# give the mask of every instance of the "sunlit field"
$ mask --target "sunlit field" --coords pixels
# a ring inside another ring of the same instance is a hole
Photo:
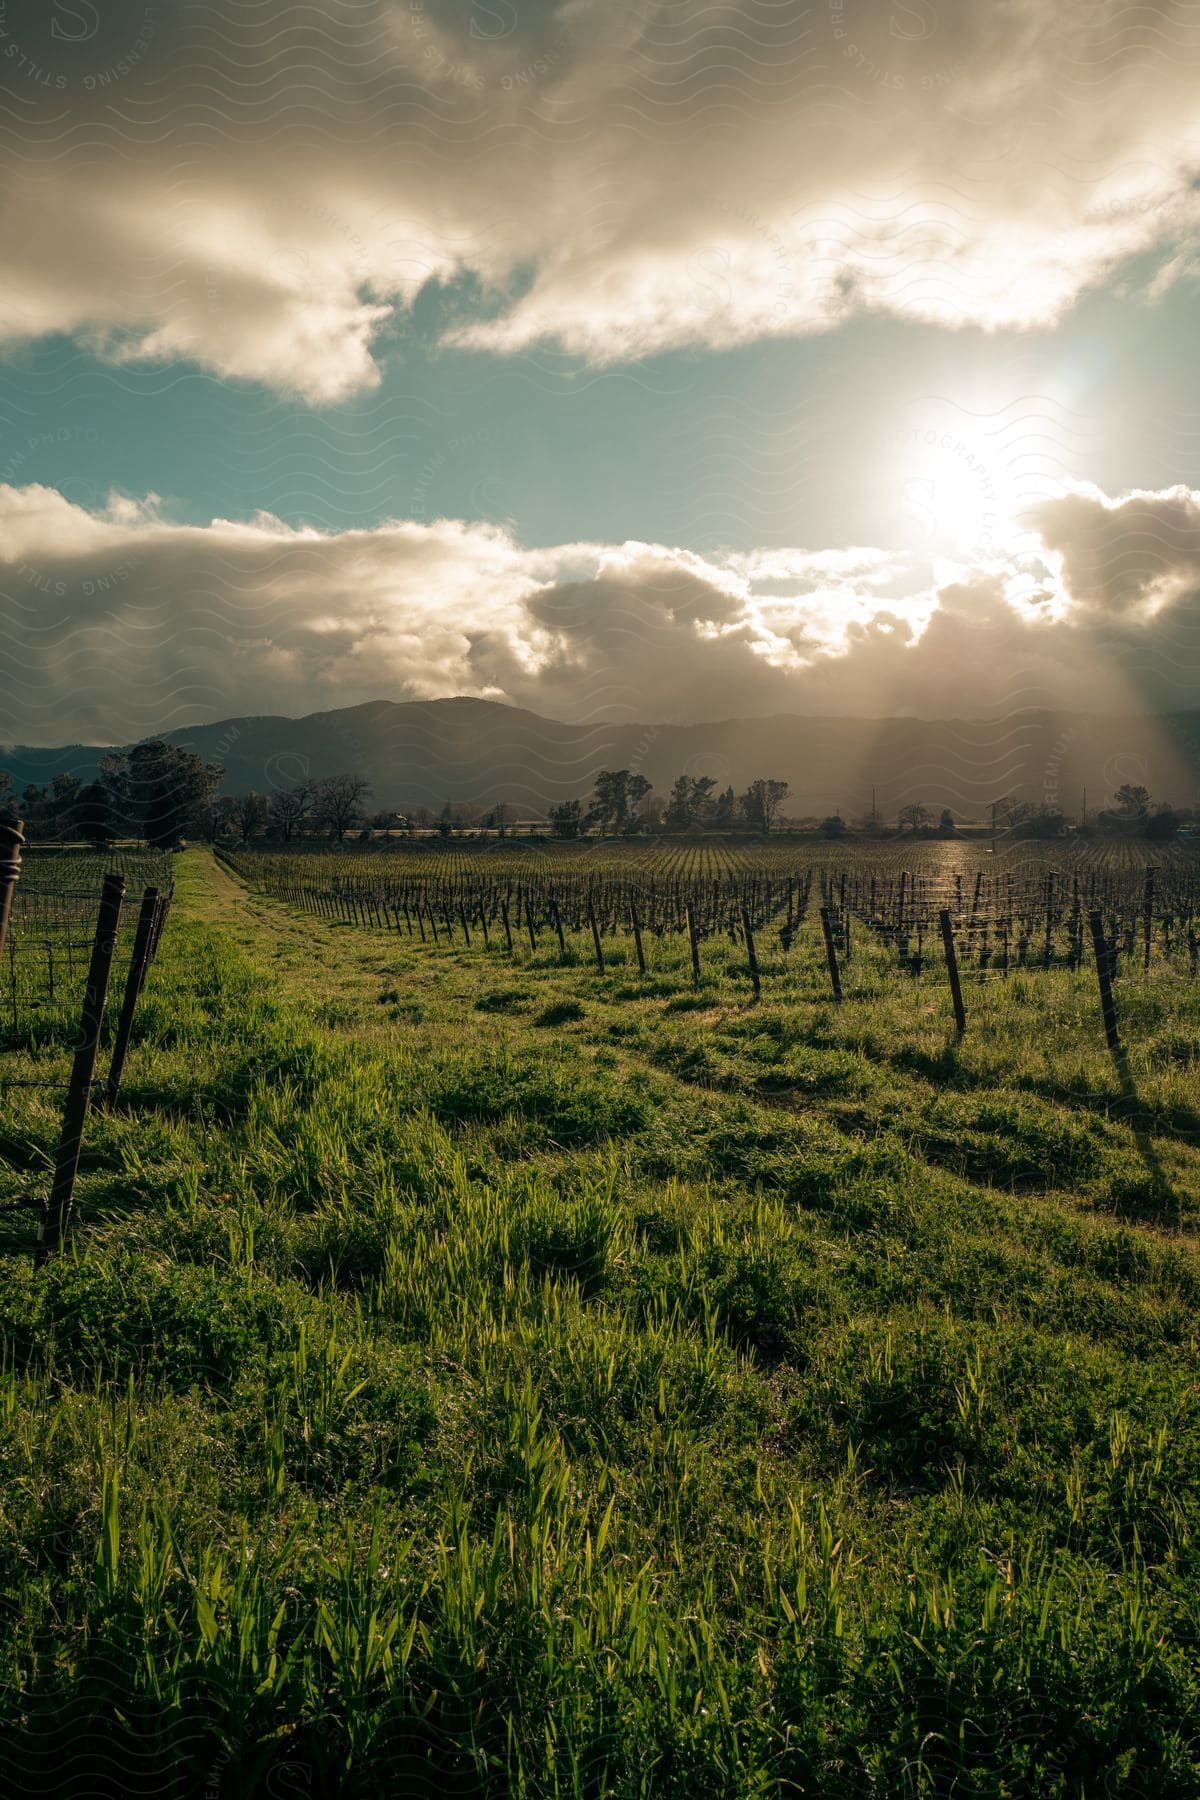
[[[113,1767],[112,1791],[247,1791],[268,1780],[345,1793],[1056,1795],[1197,1791],[1196,1561],[1200,1005],[1181,913],[1115,950],[1121,1058],[1107,1052],[1090,941],[1073,967],[1069,885],[1049,964],[981,965],[978,933],[960,932],[966,1033],[956,1032],[942,960],[840,908],[834,864],[823,858],[785,950],[786,901],[755,929],[762,998],[754,1001],[744,941],[707,929],[696,979],[688,930],[646,931],[642,974],[630,930],[563,922],[567,948],[536,906],[534,930],[420,933],[399,915],[339,917],[269,897],[196,850],[176,859],[176,907],[143,1000],[118,1110],[90,1122],[74,1247],[32,1275],[23,1216],[5,1213],[2,1553],[16,1603],[4,1616],[4,1767],[47,1779],[64,1731],[88,1768]],[[4,1091],[5,1197],[41,1182],[58,1123],[51,1096],[12,1085]],[[59,1071],[70,1039],[66,1018],[56,1037],[42,1021],[5,1063],[15,1079]],[[832,999],[821,894],[838,927],[842,1002]]]

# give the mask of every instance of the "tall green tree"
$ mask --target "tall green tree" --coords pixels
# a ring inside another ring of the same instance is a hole
[[[553,835],[558,838],[565,839],[577,838],[581,822],[581,806],[579,800],[568,800],[550,807],[548,813]]]
[[[682,774],[676,780],[671,790],[663,820],[670,830],[688,830],[710,822],[715,810],[715,803],[712,796],[716,783],[715,778],[706,776],[697,778]]]
[[[82,787],[80,779],[72,773],[63,771],[55,775],[52,780],[50,790],[50,801],[53,829],[56,836],[64,839],[73,837],[77,830],[77,810]]]
[[[117,822],[112,793],[107,783],[98,779],[83,788],[77,802],[76,827],[79,837],[98,849],[118,836]]]
[[[209,801],[220,785],[224,773],[221,764],[208,763],[190,750],[155,739],[142,742],[127,752],[103,758],[100,767],[101,780],[109,791],[119,828],[130,835],[141,837],[154,847],[167,848],[199,823]]]
[[[607,833],[625,834],[631,828],[639,806],[651,790],[651,783],[644,775],[623,769],[616,771],[601,770],[596,777],[591,802],[584,820],[585,827]]]
[[[28,784],[22,793],[20,810],[26,826],[26,836],[31,839],[46,837],[51,825],[51,812],[49,795],[46,788],[35,784]]]

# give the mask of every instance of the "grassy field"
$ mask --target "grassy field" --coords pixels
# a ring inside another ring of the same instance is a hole
[[[194,851],[174,859],[177,902],[143,1001],[118,1111],[89,1125],[75,1243],[35,1275],[27,1213],[4,1212],[0,1314],[1,1786],[84,1795],[286,1793],[911,1797],[1200,1795],[1200,1391],[1196,1360],[1200,1290],[1200,987],[1173,971],[1123,972],[1116,995],[1129,1055],[1122,1075],[1106,1054],[1090,968],[1033,970],[969,987],[969,1033],[956,1044],[945,990],[858,950],[854,994],[834,1008],[811,915],[790,953],[788,977],[751,1004],[736,947],[711,945],[696,989],[684,940],[663,939],[643,980],[620,950],[600,974],[581,949],[433,945],[288,910]],[[4,1085],[60,1072],[71,1025],[10,1049],[0,1081],[0,1202],[43,1186],[59,1118],[54,1090]]]

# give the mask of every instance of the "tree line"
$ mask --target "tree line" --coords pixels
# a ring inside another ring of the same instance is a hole
[[[700,829],[741,829],[767,834],[779,820],[781,807],[789,792],[788,782],[758,777],[739,797],[731,785],[718,793],[715,778],[678,775],[665,801],[656,794],[645,775],[625,769],[616,771],[600,770],[587,801],[567,800],[549,808],[551,831],[560,838],[571,838],[590,831],[606,835],[630,835],[660,828],[679,833]]]
[[[9,776],[0,773],[0,806],[10,817],[19,813],[31,838],[89,841],[100,847],[120,837],[142,838],[154,847],[168,848],[194,827],[214,798],[224,777],[223,767],[161,740],[150,740],[125,751],[112,753],[101,759],[96,777],[86,784],[70,773],[58,773],[47,786],[27,785],[17,803]]]
[[[123,836],[167,848],[189,835],[248,842],[263,835],[285,842],[308,835],[342,841],[352,832],[437,830],[444,838],[475,828],[506,836],[514,811],[503,801],[488,808],[475,804],[368,812],[371,783],[360,771],[343,771],[270,792],[221,793],[223,766],[158,739],[103,757],[95,778],[86,784],[70,773],[59,773],[45,786],[29,785],[17,800],[10,778],[0,771],[0,813],[23,817],[30,839],[92,842],[99,847]],[[740,795],[708,776],[678,775],[666,797],[657,794],[643,773],[625,769],[600,771],[587,798],[566,800],[549,807],[547,828],[554,837],[736,831],[765,835],[784,824],[834,839],[845,836],[955,836],[959,825],[949,807],[938,814],[919,801],[900,807],[894,826],[874,811],[847,822],[838,810],[824,818],[785,819],[782,810],[790,792],[787,781],[756,777]],[[1097,814],[1072,820],[1054,803],[1031,804],[1010,795],[996,802],[993,813],[996,829],[1022,837],[1055,837],[1067,831],[1170,839],[1193,815],[1154,801],[1145,786],[1125,783]]]
[[[236,795],[221,795],[224,767],[159,739],[102,758],[95,778],[86,784],[71,773],[58,773],[47,786],[28,785],[17,800],[10,778],[0,771],[0,810],[9,817],[21,816],[31,840],[82,840],[100,847],[119,838],[138,838],[157,848],[170,848],[189,835],[200,835],[212,841],[229,834],[245,840],[269,832],[287,841],[304,831],[327,833],[340,839],[363,820],[362,803],[371,790],[367,777],[350,771],[299,783],[265,796],[254,791]]]

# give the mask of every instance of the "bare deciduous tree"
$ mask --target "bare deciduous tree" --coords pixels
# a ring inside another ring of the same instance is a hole
[[[228,822],[243,842],[247,842],[266,826],[269,816],[268,800],[260,793],[252,790],[244,794],[231,797],[227,812]]]
[[[313,783],[303,781],[271,795],[270,804],[271,821],[285,841],[289,841],[303,824],[311,809],[313,798]]]
[[[767,834],[776,822],[781,807],[789,792],[789,784],[785,781],[760,778],[751,783],[741,801],[741,811],[746,824],[752,829]]]
[[[357,772],[343,772],[324,778],[313,785],[313,812],[319,824],[328,828],[340,844],[348,831],[363,822],[362,802],[371,792],[371,784],[365,775]]]

